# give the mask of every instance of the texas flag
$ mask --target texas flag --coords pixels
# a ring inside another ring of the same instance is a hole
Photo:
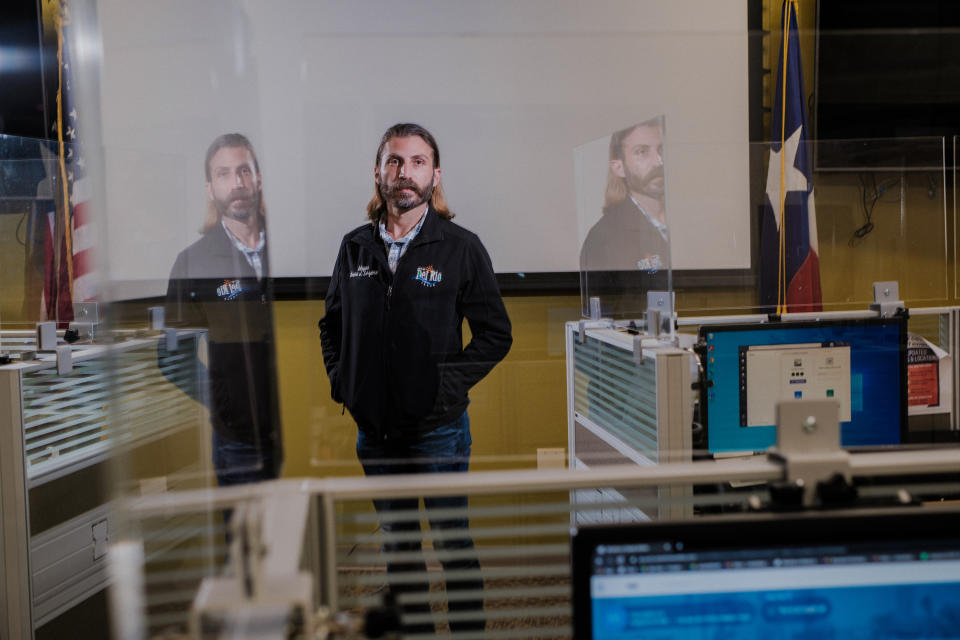
[[[760,304],[778,313],[822,310],[816,223],[812,178],[811,151],[809,143],[805,95],[798,37],[797,0],[785,0],[783,7],[782,34],[771,129],[771,147],[766,188],[767,197],[761,228]]]

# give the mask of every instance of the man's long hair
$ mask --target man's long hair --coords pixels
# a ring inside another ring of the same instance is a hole
[[[438,145],[433,135],[422,126],[412,123],[400,123],[392,126],[383,134],[377,151],[375,167],[379,167],[383,150],[387,142],[394,138],[415,136],[420,138],[433,149],[434,168],[440,168],[440,157]],[[446,202],[441,183],[436,183],[434,187],[429,203],[430,208],[443,218],[448,220],[454,217]],[[385,203],[382,197],[378,186],[375,180],[373,196],[367,205],[367,216],[374,223],[378,223],[385,211]]]
[[[249,139],[240,133],[227,133],[218,137],[212,142],[207,151],[205,161],[205,174],[207,182],[211,182],[212,176],[211,162],[218,151],[224,148],[244,148],[249,152],[253,160],[255,172],[259,181],[260,171],[256,154]],[[205,234],[218,225],[221,217],[214,203],[208,199],[208,206],[200,232]],[[261,184],[259,195],[259,207],[257,212],[261,219],[265,218],[265,203]],[[263,225],[263,219],[260,224]]]
[[[608,167],[608,172],[603,209],[604,213],[625,200],[629,195],[626,180],[613,172],[612,168]],[[623,140],[639,127],[661,127],[661,118],[654,118],[617,131],[611,135],[609,147],[609,161],[618,160],[625,162],[623,146]]]

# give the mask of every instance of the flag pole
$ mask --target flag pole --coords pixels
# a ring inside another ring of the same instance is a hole
[[[69,185],[67,178],[63,133],[63,53],[64,39],[63,30],[64,24],[70,19],[67,15],[68,10],[64,0],[60,0],[57,15],[57,29],[58,45],[57,49],[58,69],[57,114],[58,149],[59,166],[62,189],[63,205],[64,238],[66,245],[66,254],[69,289],[72,293],[73,287],[72,238],[70,219]],[[59,251],[55,250],[55,255],[59,256]],[[59,276],[59,267],[56,272]]]
[[[786,156],[784,152],[786,115],[786,90],[789,43],[790,13],[796,0],[784,0],[784,5],[782,30],[781,75],[780,97],[781,101],[780,168],[779,209],[779,239],[777,313],[781,314],[786,312],[785,271],[785,211],[786,189]]]

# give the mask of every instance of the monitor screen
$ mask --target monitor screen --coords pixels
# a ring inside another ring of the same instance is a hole
[[[574,635],[575,639],[666,640],[714,638],[921,638],[959,637],[956,613],[960,587],[960,512],[943,509],[925,511],[915,507],[908,513],[900,510],[890,513],[805,514],[788,516],[716,517],[683,522],[583,528],[573,538]]]
[[[840,406],[841,444],[846,447],[892,445],[901,443],[907,420],[906,380],[906,318],[876,318],[704,326],[699,329],[699,339],[705,346],[703,367],[706,380],[703,417],[707,430],[707,447],[710,453],[764,450],[776,443],[776,410],[778,402],[785,399],[836,399]]]

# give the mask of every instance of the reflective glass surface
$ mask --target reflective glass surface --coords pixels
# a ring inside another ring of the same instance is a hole
[[[783,69],[778,8],[735,0],[556,2],[217,1],[173,4],[136,0],[77,1],[64,37],[72,56],[78,141],[63,143],[0,136],[0,215],[5,243],[0,352],[16,362],[0,366],[22,398],[21,442],[2,441],[21,454],[34,511],[19,543],[55,550],[67,520],[111,544],[115,622],[128,638],[227,633],[239,602],[250,606],[251,621],[306,634],[323,605],[355,615],[396,599],[405,637],[571,637],[570,528],[772,511],[809,499],[850,507],[848,485],[802,485],[773,457],[781,406],[813,398],[814,425],[792,424],[802,450],[842,447],[856,461],[879,452],[947,447],[958,441],[956,207],[957,137],[930,130],[820,139],[817,96],[815,2],[800,2],[798,39],[806,87],[794,102],[808,118],[793,124],[776,96]],[[956,498],[955,466],[921,455],[905,499],[886,473],[893,461],[851,463],[858,506]],[[49,598],[26,606],[47,623],[67,601],[53,600],[67,550],[30,560]],[[54,518],[48,506],[76,486],[78,499]],[[52,320],[53,342],[43,347],[35,323]],[[107,556],[90,555],[103,580]]]

